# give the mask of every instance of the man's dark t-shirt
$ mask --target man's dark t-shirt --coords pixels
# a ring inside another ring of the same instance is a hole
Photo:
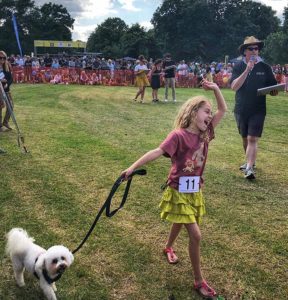
[[[175,76],[175,67],[172,66],[175,66],[175,62],[172,60],[167,60],[169,59],[165,60],[164,61],[162,66],[163,68],[165,73],[164,77],[167,78],[174,78]]]
[[[239,90],[236,92],[235,99],[236,100],[234,112],[241,115],[250,116],[258,113],[262,113],[266,114],[266,96],[257,96],[257,89],[258,89],[278,84],[270,66],[262,61],[261,61],[254,65],[252,71],[248,75],[245,81]],[[242,61],[234,66],[232,76],[230,82],[231,82],[237,78],[243,73],[247,65]]]

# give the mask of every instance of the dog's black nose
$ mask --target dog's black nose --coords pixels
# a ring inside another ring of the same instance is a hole
[[[59,270],[64,271],[66,268],[67,267],[66,264],[60,264],[58,268]]]

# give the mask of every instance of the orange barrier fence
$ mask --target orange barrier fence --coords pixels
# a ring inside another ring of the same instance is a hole
[[[65,84],[74,84],[105,85],[126,86],[130,86],[134,85],[134,70],[117,70],[113,71],[107,70],[89,70],[78,68],[74,68],[64,67],[56,69],[45,67],[31,67],[13,67],[13,75],[14,83],[42,83]],[[179,87],[193,88],[199,86],[199,81],[197,76],[190,72],[187,76],[180,76],[176,75],[176,86]],[[230,87],[229,83],[231,74],[223,74],[220,72],[213,76],[213,80],[217,83],[219,87],[224,88]],[[164,81],[162,79],[163,84],[164,86]]]
[[[66,67],[55,69],[50,68],[46,67],[40,67],[36,68],[32,67],[13,67],[13,77],[14,83],[38,83],[73,84],[88,84],[121,85],[130,85],[134,83],[134,72],[131,70],[119,70],[112,72],[108,70],[85,70],[78,68],[70,68]]]

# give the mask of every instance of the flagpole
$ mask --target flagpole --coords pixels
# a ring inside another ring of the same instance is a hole
[[[16,39],[18,46],[21,57],[23,57],[22,49],[21,46],[19,36],[17,24],[16,18],[13,12],[12,13],[12,21],[15,34]]]

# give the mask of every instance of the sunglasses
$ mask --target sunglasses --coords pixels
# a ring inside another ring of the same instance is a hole
[[[253,50],[257,51],[260,49],[257,47],[248,47],[246,48],[250,51],[254,51]]]
[[[6,60],[6,57],[0,57],[0,59]]]

